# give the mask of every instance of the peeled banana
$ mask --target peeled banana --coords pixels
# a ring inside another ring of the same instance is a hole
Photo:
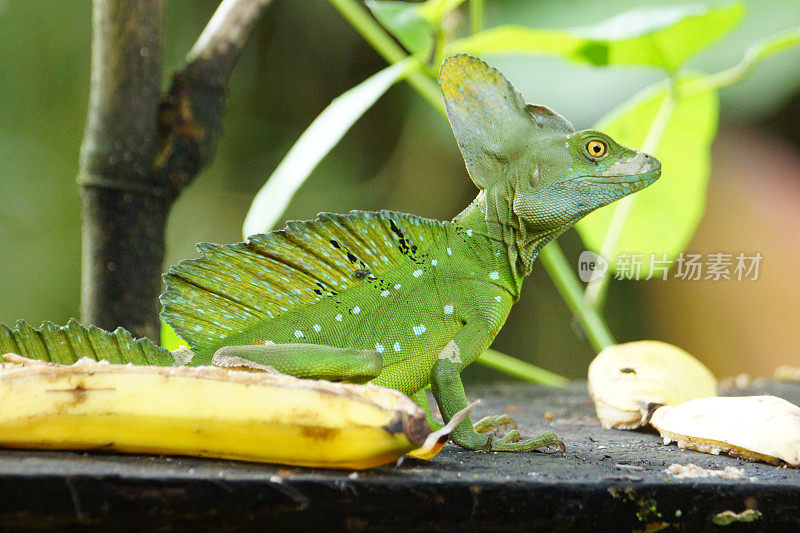
[[[441,449],[443,432],[430,433],[423,411],[406,396],[394,390],[370,385],[363,386],[297,379],[289,376],[209,367],[170,367],[118,365],[84,359],[68,366],[28,359],[8,353],[0,369],[0,447],[94,450],[189,455],[329,468],[362,469],[390,463],[427,442],[418,455],[427,457]]]
[[[638,341],[609,346],[602,350],[589,366],[588,375],[588,388],[595,405],[598,418],[604,428],[635,429],[647,424],[652,409],[661,405],[674,405],[691,399],[717,395],[717,382],[713,375],[703,364],[688,353],[677,347],[660,341]]]
[[[796,468],[800,467],[800,407],[778,397],[764,395],[741,397],[712,397],[692,400],[675,406],[660,407],[654,413],[650,422],[660,433],[666,444],[675,441],[679,447],[714,454],[724,453],[754,461],[760,460],[777,465],[785,464]]]
[[[606,347],[590,365],[588,379],[589,389],[601,424],[606,428],[633,429],[648,425],[658,430],[666,444],[676,442],[679,447],[712,454],[726,453],[741,458],[800,468],[800,408],[782,399],[770,396],[716,397],[717,381],[709,370],[691,355],[677,347],[659,341],[639,341]],[[776,371],[776,376],[791,379],[791,370]]]

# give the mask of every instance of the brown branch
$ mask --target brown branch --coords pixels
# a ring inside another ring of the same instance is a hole
[[[158,105],[162,50],[161,37],[162,0],[95,0],[93,7],[93,28],[90,103],[81,154],[79,181],[82,194],[82,293],[81,318],[85,323],[111,329],[122,326],[138,335],[158,339],[157,298],[160,288],[159,274],[164,252],[164,230],[168,209],[164,192],[153,179],[152,162],[156,152],[156,110]]]
[[[225,90],[234,67],[244,48],[256,23],[272,0],[223,0],[187,56],[186,64],[173,76],[172,83],[162,104],[159,116],[159,153],[155,163],[162,175],[169,194],[176,195],[188,184],[211,157],[221,130],[221,121],[225,104]]]
[[[195,77],[204,77],[217,86],[225,86],[232,71],[252,32],[256,22],[272,0],[223,0],[187,56],[187,64],[184,70],[193,70]]]
[[[162,0],[95,0],[93,12],[92,79],[87,123],[82,148],[79,179],[83,201],[82,321],[112,330],[120,325],[138,335],[158,340],[160,326],[158,318],[165,227],[171,203],[211,157],[221,130],[225,87],[254,26],[271,0],[224,0],[187,57],[187,62],[175,75],[167,95],[160,98]]]

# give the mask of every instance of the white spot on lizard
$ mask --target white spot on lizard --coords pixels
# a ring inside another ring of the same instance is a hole
[[[402,285],[398,283],[399,284],[395,284],[394,287],[395,290],[399,290],[402,286]]]
[[[384,297],[384,298],[389,296],[390,292],[387,290],[385,290],[381,292],[381,296]]]
[[[418,278],[419,277],[421,276],[423,272],[421,269],[417,269],[412,273],[414,277]]]
[[[385,350],[384,346],[382,344],[378,343],[376,343],[375,346],[375,350],[379,353],[383,353]]]
[[[453,363],[459,364],[463,362],[460,357],[460,350],[457,344],[452,340],[442,349],[442,350],[438,356],[439,360],[445,359]]]
[[[432,261],[431,259],[431,264],[432,266],[436,266],[438,265],[438,261],[437,259],[433,259]]]
[[[498,302],[501,302],[502,299],[501,296],[497,295],[499,296],[495,296],[495,300]]]
[[[297,338],[302,338],[304,337],[304,333],[300,330],[295,330],[294,335]]]
[[[449,315],[453,314],[454,310],[454,307],[451,305],[445,305],[443,309],[445,314],[448,315]]]
[[[417,326],[413,326],[413,331],[415,335],[421,335],[426,332],[426,328],[424,324],[421,324]]]
[[[319,332],[321,331],[321,326],[318,324],[314,324],[313,327],[314,331],[318,333]]]
[[[355,306],[352,310],[352,313],[355,314],[359,314],[361,309],[360,308],[359,306]]]
[[[395,352],[401,352],[401,346],[399,342],[395,342],[393,346]]]
[[[500,279],[499,278],[499,272],[497,271],[493,271],[489,273],[489,277],[494,280]]]
[[[446,251],[448,255],[448,256],[452,256],[452,251],[450,247],[449,246],[446,250]]]
[[[338,314],[335,316],[335,320],[341,322],[343,317],[342,314]]]

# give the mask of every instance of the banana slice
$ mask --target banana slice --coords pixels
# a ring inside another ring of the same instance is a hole
[[[784,399],[772,396],[751,396],[747,397],[713,397],[692,400],[679,405],[659,407],[653,414],[650,423],[660,432],[665,444],[676,442],[679,447],[713,454],[725,453],[753,461],[761,460],[775,465],[785,463],[793,467],[800,467],[800,408]]]
[[[257,373],[210,367],[170,367],[119,365],[85,359],[69,366],[46,363],[8,354],[0,369],[0,447],[53,449],[106,450],[136,453],[179,454],[330,468],[364,469],[390,463],[423,444],[430,433],[423,411],[406,396],[393,390],[371,385],[362,386],[298,379],[280,374]]]
[[[589,392],[595,404],[597,415],[604,428],[635,429],[646,424],[653,409],[661,405],[672,405],[696,398],[717,396],[717,381],[705,366],[685,351],[675,346],[658,341],[638,341],[624,344],[613,345],[602,350],[589,366],[588,377]]]

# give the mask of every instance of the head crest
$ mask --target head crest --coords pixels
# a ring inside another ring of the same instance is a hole
[[[571,123],[558,113],[543,105],[527,104],[527,108],[530,114],[536,123],[540,128],[548,129],[561,132],[565,134],[570,134],[575,131]]]
[[[550,135],[572,134],[573,128],[564,118],[548,108],[536,105],[526,105],[522,96],[502,74],[479,59],[466,55],[456,55],[445,60],[440,70],[439,81],[443,95],[447,114],[471,178],[478,187],[484,189],[497,185],[502,185],[516,166],[528,168],[531,154],[538,141]]]

